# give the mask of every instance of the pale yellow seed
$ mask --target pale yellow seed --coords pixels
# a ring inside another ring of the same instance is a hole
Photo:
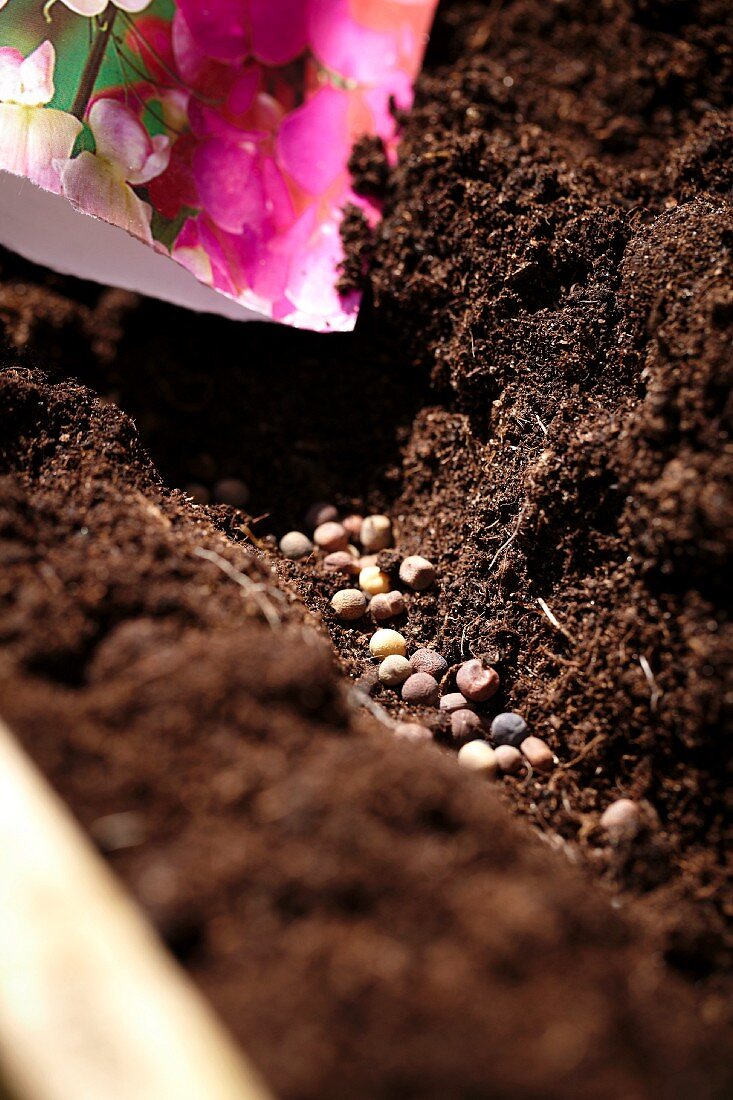
[[[338,617],[345,621],[355,620],[362,617],[366,610],[367,602],[363,593],[356,589],[344,589],[335,593],[331,601],[331,606]]]
[[[492,779],[498,772],[498,764],[494,750],[485,741],[475,740],[467,743],[459,750],[457,758],[459,765],[473,771],[481,773]]]
[[[391,584],[389,576],[380,570],[375,564],[361,569],[359,576],[359,585],[362,590],[371,596],[387,593],[391,590]]]
[[[373,552],[388,548],[392,543],[392,527],[391,520],[386,515],[373,515],[365,518],[361,526],[360,535],[361,544],[366,551]]]
[[[390,687],[396,687],[401,685],[410,676],[412,671],[410,663],[405,657],[395,654],[385,658],[380,664],[378,674],[380,682]]]
[[[369,642],[369,647],[372,654],[381,659],[394,655],[405,656],[407,645],[405,638],[397,631],[387,628],[383,628],[376,631]]]

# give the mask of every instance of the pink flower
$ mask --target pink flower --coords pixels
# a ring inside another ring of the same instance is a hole
[[[63,192],[77,209],[117,225],[152,245],[150,225],[151,208],[136,195],[131,186],[147,183],[165,170],[169,159],[169,139],[161,135],[151,138],[130,109],[113,99],[100,98],[94,102],[87,118],[96,143],[96,153],[83,152],[77,157],[58,162]]]
[[[228,63],[238,63],[250,55],[269,66],[286,64],[305,50],[307,43],[307,4],[302,0],[238,0],[179,0],[180,12],[200,51],[209,58]]]
[[[54,161],[69,156],[82,125],[73,115],[46,106],[54,94],[55,53],[52,43],[45,41],[25,59],[19,51],[9,48],[0,48],[0,167],[14,174],[26,177],[36,184],[56,193],[60,192],[60,183]]]

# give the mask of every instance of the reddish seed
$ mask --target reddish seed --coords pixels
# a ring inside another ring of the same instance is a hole
[[[479,716],[473,710],[456,710],[451,715],[451,731],[454,741],[460,745],[479,738],[483,736],[483,725]]]
[[[410,658],[410,664],[415,672],[424,672],[438,679],[444,675],[448,667],[447,663],[443,657],[433,650],[422,648],[415,651]]]
[[[496,747],[495,752],[496,759],[500,770],[504,773],[515,773],[521,767],[522,761],[522,755],[518,748],[510,745],[503,744]]]
[[[473,702],[482,702],[491,698],[497,692],[500,682],[498,674],[492,667],[485,667],[480,659],[474,659],[467,662],[460,667],[456,676],[456,683],[459,690],[466,698]]]
[[[554,766],[554,757],[552,752],[548,746],[540,739],[533,736],[529,736],[521,744],[521,751],[530,764],[535,770],[542,771],[552,770]]]
[[[312,530],[321,525],[338,519],[338,512],[334,505],[324,502],[317,502],[310,507],[305,516],[306,525]]]
[[[355,514],[350,514],[343,519],[342,523],[350,538],[359,542],[363,520],[362,516]]]
[[[396,591],[385,593],[380,593],[373,596],[369,605],[369,609],[371,614],[376,621],[382,621],[399,616],[405,611],[405,606],[402,594]]]
[[[348,544],[348,536],[342,525],[332,521],[328,521],[317,526],[314,532],[313,538],[315,543],[322,549],[330,553],[342,550],[345,551]]]
[[[469,710],[473,709],[472,704],[466,699],[464,695],[458,692],[444,694],[440,701],[440,709],[448,714],[465,709]]]
[[[438,704],[439,688],[434,678],[426,673],[415,673],[407,678],[402,687],[402,699],[406,702],[418,705],[434,706]]]
[[[185,487],[184,491],[192,500],[196,505],[204,505],[208,503],[210,499],[210,494],[208,489],[203,485],[196,483],[191,483]]]
[[[359,564],[356,558],[347,551],[337,551],[327,555],[323,562],[324,568],[329,572],[345,573],[351,575],[357,575],[359,572]]]

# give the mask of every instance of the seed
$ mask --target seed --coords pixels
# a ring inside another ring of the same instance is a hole
[[[323,562],[324,569],[330,572],[335,572],[356,575],[359,571],[359,567],[358,563],[352,555],[346,550],[340,550],[327,555]]]
[[[380,682],[389,687],[398,687],[411,675],[411,669],[409,661],[403,656],[394,654],[386,657],[380,664],[378,674]]]
[[[455,711],[451,715],[451,733],[454,740],[459,745],[481,737],[483,733],[483,725],[480,717],[473,711],[464,709]]]
[[[434,678],[428,674],[423,672],[411,674],[404,682],[401,693],[403,701],[419,705],[434,706],[438,704],[439,688]]]
[[[554,765],[554,757],[552,752],[545,742],[534,736],[528,736],[521,743],[521,751],[533,768],[539,771],[547,771],[552,769]]]
[[[522,761],[522,755],[519,749],[507,744],[501,744],[496,747],[495,752],[496,759],[500,770],[505,773],[513,773],[517,771],[521,765]]]
[[[331,606],[339,619],[349,621],[359,619],[364,615],[367,605],[366,598],[362,592],[357,589],[344,589],[335,593],[331,600]]]
[[[246,504],[249,499],[250,493],[248,486],[241,480],[233,478],[225,478],[218,481],[213,487],[213,491],[214,497],[222,503],[234,507],[239,508]]]
[[[360,568],[366,568],[378,565],[378,554],[374,554],[370,555],[361,556],[359,560]]]
[[[388,575],[384,573],[375,565],[371,565],[362,568],[359,574],[359,584],[361,588],[371,596],[388,593],[391,587],[391,583]]]
[[[498,764],[495,751],[483,740],[474,740],[468,742],[461,747],[457,755],[458,764],[466,768],[481,773],[490,778],[497,776]]]
[[[469,700],[475,702],[486,701],[494,695],[499,686],[499,676],[493,668],[484,666],[480,659],[474,659],[465,663],[460,667],[456,676],[456,683],[459,690]]]
[[[616,843],[624,838],[631,838],[638,832],[641,821],[641,813],[638,805],[630,799],[622,798],[611,803],[605,810],[600,819],[600,824],[607,832],[612,842]]]
[[[346,532],[341,524],[332,521],[328,521],[315,527],[313,538],[316,545],[330,553],[341,550],[346,550],[348,543],[348,537]]]
[[[383,593],[379,593],[373,596],[369,606],[370,613],[377,622],[396,617],[405,611],[405,607],[404,600],[401,593],[397,591]]]
[[[341,522],[350,538],[359,541],[363,520],[362,516],[355,514],[349,514]]]
[[[386,515],[373,515],[365,518],[361,526],[360,539],[363,548],[371,553],[387,548],[392,542],[392,527],[391,520]]]
[[[493,738],[497,745],[506,745],[518,748],[528,735],[527,724],[520,714],[512,712],[504,712],[496,716],[491,722],[490,731]]]
[[[439,680],[447,670],[448,666],[446,660],[439,654],[435,651],[427,648],[422,648],[415,651],[410,658],[411,665],[414,672],[425,672]]]
[[[394,734],[395,738],[414,743],[418,743],[432,741],[433,737],[432,731],[419,723],[404,722],[398,723],[394,730]]]
[[[307,511],[305,517],[305,521],[308,528],[312,530],[323,524],[338,520],[338,511],[332,504],[325,502],[316,502]]]
[[[307,536],[301,532],[297,531],[290,531],[283,536],[280,541],[279,546],[282,553],[285,557],[291,560],[298,560],[310,554],[313,550],[313,544]]]
[[[445,694],[440,701],[440,709],[448,714],[465,709],[469,710],[473,709],[473,705],[467,700],[463,694],[456,692]]]
[[[403,583],[416,591],[421,591],[427,588],[435,581],[436,571],[432,563],[419,555],[405,557],[399,569],[399,576]]]
[[[394,630],[387,628],[379,628],[371,638],[369,642],[369,647],[372,654],[377,657],[381,658],[385,658],[391,655],[396,655],[405,656],[406,652],[406,640],[401,634]]]

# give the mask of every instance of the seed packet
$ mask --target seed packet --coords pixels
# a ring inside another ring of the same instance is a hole
[[[373,224],[379,217],[377,205],[352,192],[347,164],[355,139],[368,134],[382,138],[389,156],[394,158],[398,134],[395,112],[409,107],[436,0],[48,0],[0,0],[0,243],[59,270],[241,318],[262,317],[317,331],[350,330],[356,321],[358,295],[339,296],[336,287],[343,252],[339,229],[345,207],[356,203]]]

